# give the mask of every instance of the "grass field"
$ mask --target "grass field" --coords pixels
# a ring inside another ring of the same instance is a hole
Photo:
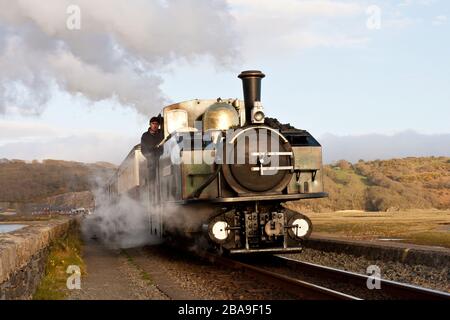
[[[366,240],[372,240],[384,238],[394,239],[403,239],[400,241],[417,244],[439,246],[450,248],[450,211],[424,210],[415,210],[395,212],[368,212],[353,210],[352,210],[325,213],[307,213],[308,217],[312,220],[313,226],[313,234],[318,235],[347,238]]]

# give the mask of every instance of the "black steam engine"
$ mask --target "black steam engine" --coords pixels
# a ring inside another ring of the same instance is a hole
[[[156,180],[150,182],[145,159],[140,152],[139,146],[135,147],[124,162],[110,185],[110,192],[132,194],[148,206],[150,232],[159,237],[177,238],[181,236],[195,239],[206,238],[213,245],[232,254],[258,252],[289,252],[301,250],[301,240],[308,239],[312,229],[311,222],[305,215],[285,208],[282,204],[288,201],[325,197],[322,180],[322,147],[307,131],[285,128],[272,119],[266,117],[261,101],[261,80],[266,76],[258,71],[245,71],[240,74],[244,90],[244,101],[236,99],[194,100],[175,104],[162,109],[164,138],[159,147]]]

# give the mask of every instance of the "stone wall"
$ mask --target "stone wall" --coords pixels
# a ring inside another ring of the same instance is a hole
[[[44,274],[46,262],[49,252],[49,247],[52,241],[63,236],[76,221],[73,219],[62,217],[55,220],[42,222],[26,222],[27,227],[11,233],[0,234],[0,300],[26,299],[30,299],[35,291]]]

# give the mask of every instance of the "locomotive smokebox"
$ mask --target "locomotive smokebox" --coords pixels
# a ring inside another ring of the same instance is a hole
[[[252,111],[255,106],[255,102],[261,102],[261,80],[266,76],[261,71],[255,70],[251,70],[247,71],[243,71],[238,77],[243,80],[243,86],[245,106],[246,114],[246,123],[247,125],[252,123]]]

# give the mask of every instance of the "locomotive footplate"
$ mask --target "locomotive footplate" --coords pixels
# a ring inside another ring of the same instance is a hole
[[[323,198],[328,197],[328,194],[323,192],[316,193],[308,193],[273,195],[248,196],[230,197],[223,197],[204,199],[199,199],[195,198],[182,200],[172,201],[167,202],[182,205],[197,203],[234,203],[239,204],[241,203],[258,201],[263,202],[268,201],[266,202],[275,201],[282,202],[299,200],[306,199],[312,199]]]

